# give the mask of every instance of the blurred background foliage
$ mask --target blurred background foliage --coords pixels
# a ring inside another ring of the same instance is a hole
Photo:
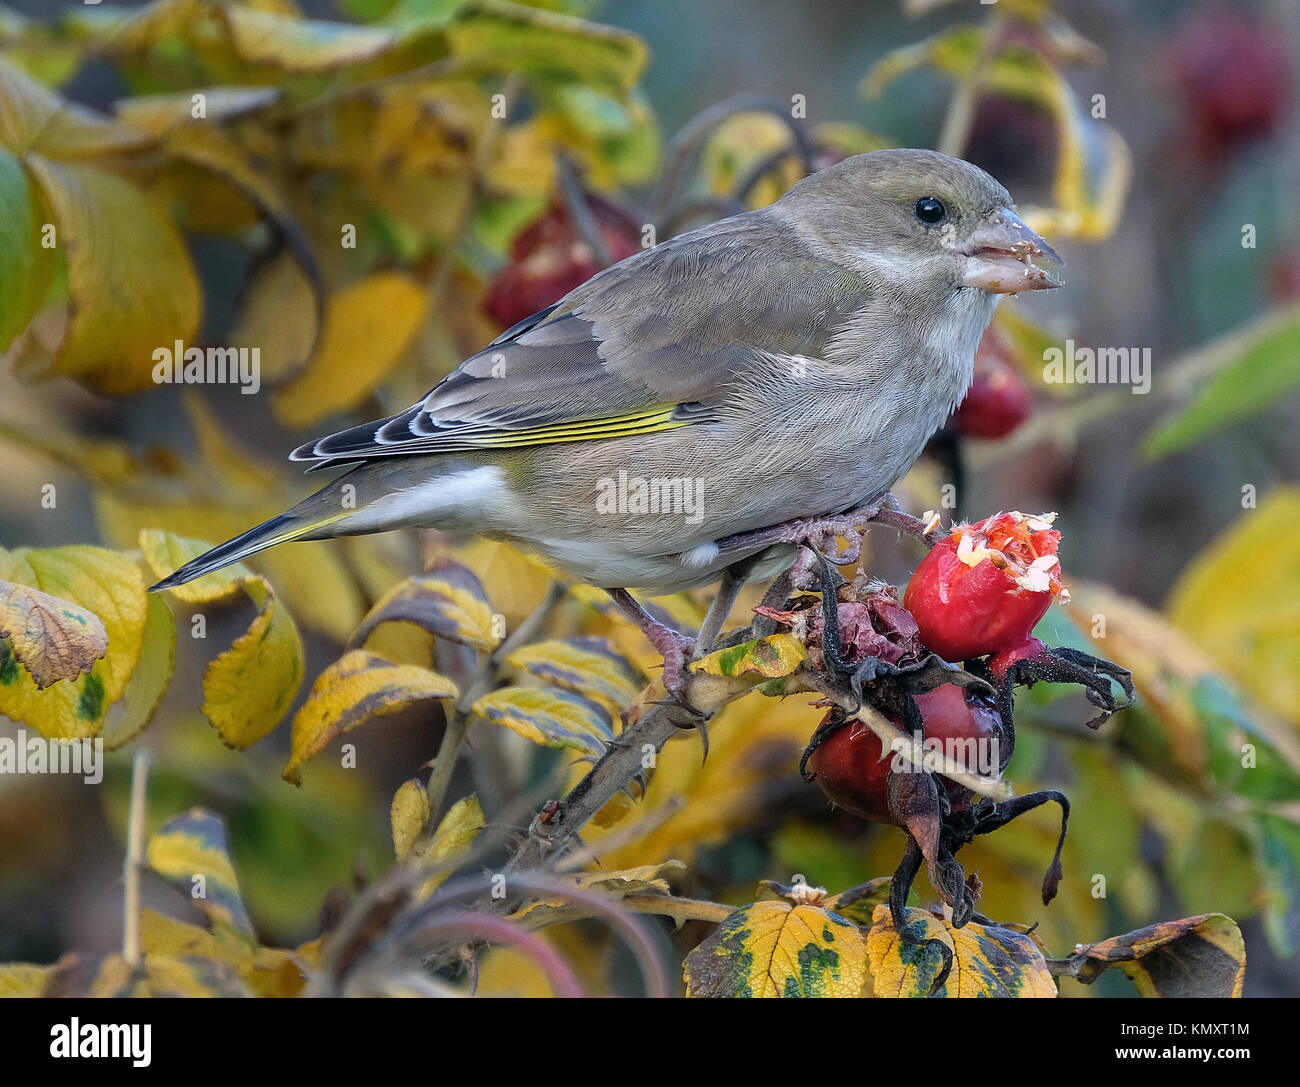
[[[129,753],[142,743],[154,750],[149,829],[197,803],[221,813],[253,926],[267,944],[303,945],[402,849],[397,790],[439,749],[445,692],[401,667],[463,681],[483,655],[545,600],[550,573],[502,545],[411,534],[284,546],[167,607],[142,591],[176,557],[274,514],[307,490],[282,453],[317,433],[404,407],[503,328],[645,242],[777,197],[806,170],[879,146],[937,146],[989,168],[1068,261],[1068,289],[1003,305],[980,357],[990,387],[1014,389],[1012,419],[992,430],[960,418],[899,489],[906,509],[937,508],[960,449],[962,515],[1057,508],[1073,602],[1043,620],[1043,641],[1087,649],[1132,669],[1143,702],[1092,735],[1081,698],[1043,685],[1019,699],[1016,791],[1059,786],[1075,802],[1060,898],[1044,910],[1037,885],[1057,832],[1046,812],[977,841],[960,858],[984,880],[983,914],[1031,924],[1054,954],[1164,918],[1223,911],[1244,926],[1248,993],[1294,995],[1300,927],[1300,401],[1300,124],[1296,124],[1297,6],[1009,0],[987,7],[930,0],[889,2],[454,0],[156,0],[143,4],[0,7],[0,449],[0,576],[79,603],[104,619],[110,651],[88,674],[40,690],[18,666],[0,692],[0,716],[51,735],[104,735],[114,750],[102,789],[52,777],[0,776],[0,960],[52,961],[67,950],[116,946]],[[642,803],[614,802],[583,835],[608,870],[685,861],[668,879],[681,894],[742,905],[758,880],[793,875],[838,891],[894,870],[903,843],[897,832],[835,812],[795,768],[820,711],[754,694],[727,708],[713,726],[708,761],[689,737],[667,745]],[[475,795],[487,826],[516,826],[580,775],[598,725],[551,703],[552,732],[483,706],[441,800]],[[549,637],[592,636],[605,664],[552,650],[514,668],[510,689],[582,690],[612,725],[656,663],[644,639],[578,586],[549,612]],[[260,347],[262,389],[157,387],[153,351],[176,343]],[[1151,350],[1153,391],[1044,383],[1043,350],[1064,342]],[[452,641],[405,623],[361,624],[412,576],[452,557],[479,579],[438,589],[458,610]],[[383,664],[382,720],[353,733],[355,770],[332,748],[305,767],[299,790],[279,778],[331,739],[311,727],[361,703],[343,651],[361,646]],[[595,988],[616,987],[625,967],[602,937],[547,930]],[[480,992],[543,991],[547,984],[517,951],[494,951],[481,964]],[[878,529],[862,562],[874,573],[901,583],[917,555]],[[705,597],[656,601],[677,623],[698,623]],[[1090,989],[1062,981],[1064,995],[1129,992],[1109,976]],[[683,955],[707,930],[691,921],[673,937]],[[417,839],[440,822],[416,804]],[[145,900],[175,910],[160,883]]]

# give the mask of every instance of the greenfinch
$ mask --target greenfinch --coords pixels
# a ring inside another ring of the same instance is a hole
[[[170,588],[283,542],[425,526],[506,540],[599,587],[662,593],[707,584],[742,562],[749,577],[767,577],[792,564],[797,540],[779,526],[849,510],[890,491],[964,396],[972,377],[973,356],[1001,295],[1060,285],[1034,258],[1060,259],[1015,213],[1011,196],[992,176],[966,162],[927,150],[889,149],[849,158],[800,181],[777,202],[665,240],[603,270],[551,306],[513,326],[439,382],[422,400],[399,414],[329,435],[294,450],[290,459],[345,472],[291,509],[192,560],[152,588]]]

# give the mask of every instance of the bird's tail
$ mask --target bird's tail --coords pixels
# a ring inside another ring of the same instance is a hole
[[[340,535],[362,534],[401,526],[402,520],[384,515],[379,500],[401,489],[401,483],[386,466],[377,470],[362,466],[340,477],[282,514],[278,515],[215,547],[186,563],[172,574],[150,587],[150,591],[169,589],[230,565],[278,544],[296,540],[324,539]]]
[[[318,526],[310,522],[304,523],[287,513],[278,515],[211,549],[186,563],[173,573],[150,587],[150,592],[173,588],[230,565],[263,550],[284,542],[301,539]]]

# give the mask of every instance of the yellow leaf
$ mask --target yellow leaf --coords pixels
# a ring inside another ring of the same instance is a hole
[[[553,190],[555,170],[555,145],[540,123],[531,120],[524,123],[510,126],[504,130],[497,145],[497,160],[485,178],[494,193],[504,195],[549,197]]]
[[[822,714],[797,697],[781,701],[751,695],[721,710],[709,723],[710,749],[708,760],[702,760],[698,737],[689,732],[669,741],[659,753],[644,798],[631,805],[631,811],[617,828],[589,825],[583,832],[584,841],[595,846],[612,833],[625,840],[611,848],[600,846],[601,862],[611,868],[626,868],[671,856],[690,862],[701,849],[722,841],[737,831],[772,817],[770,805],[764,798],[777,783],[797,780],[799,757]],[[644,819],[650,828],[642,835],[628,835],[626,828],[634,818]],[[611,823],[616,812],[612,811],[601,818]],[[574,768],[575,780],[587,767]]]
[[[396,367],[428,315],[428,297],[422,286],[409,276],[396,272],[378,272],[331,295],[318,348],[304,370],[275,392],[272,403],[277,415],[289,425],[302,426],[359,405]]]
[[[511,729],[537,744],[559,748],[569,748],[598,756],[614,738],[610,716],[604,707],[579,695],[553,688],[504,687],[480,698],[472,707],[475,714]]]
[[[792,673],[807,656],[805,648],[794,634],[787,632],[764,637],[713,653],[692,664],[691,670],[708,675],[732,677],[752,676],[758,679],[784,677]]]
[[[554,683],[592,698],[616,712],[629,705],[643,686],[629,662],[613,651],[607,640],[593,637],[576,637],[535,643],[519,648],[506,659],[508,663],[550,683]]]
[[[737,114],[722,122],[710,137],[703,153],[702,168],[712,194],[720,196],[732,193],[753,167],[776,152],[793,145],[792,127],[771,113],[755,111]],[[748,207],[758,207],[770,204],[782,195],[801,175],[797,156],[791,155],[776,169],[771,169],[749,195]]]
[[[176,631],[170,610],[160,594],[147,594],[147,616],[139,658],[120,699],[111,706],[100,735],[108,751],[119,748],[139,734],[151,720],[171,680],[175,659]]]
[[[1300,489],[1282,487],[1265,496],[1258,508],[1244,511],[1227,531],[1203,550],[1186,568],[1169,596],[1168,611],[1171,622],[1247,687],[1260,702],[1300,726],[1300,538],[1294,529],[1300,516]]]
[[[187,562],[208,550],[210,546],[205,541],[188,538],[157,530],[142,530],[139,534],[139,545],[147,565],[158,578],[165,577]],[[234,594],[244,584],[255,577],[242,563],[237,563],[168,590],[176,598],[189,604],[201,604],[222,600]]]
[[[102,730],[109,707],[121,697],[140,655],[147,615],[143,578],[136,564],[121,554],[96,547],[70,546],[43,550],[20,548],[10,552],[0,549],[0,578],[71,602],[99,617],[107,634],[106,654],[87,673],[40,690],[27,670],[19,665],[5,642],[0,642],[0,714],[38,729],[44,736],[68,739],[95,736]]]
[[[376,627],[386,622],[405,622],[414,624],[439,637],[482,650],[494,649],[501,641],[504,632],[478,578],[466,567],[447,559],[441,559],[425,574],[408,579],[396,586],[375,604],[353,635],[350,645],[361,645]]]
[[[199,326],[202,304],[199,283],[185,246],[175,228],[129,183],[92,165],[70,162],[59,163],[31,154],[26,161],[51,207],[61,250],[66,254],[69,321],[55,357],[41,375],[70,375],[111,396],[150,388],[154,383],[155,352],[164,349],[173,355],[178,341],[188,350]]]
[[[318,321],[311,285],[298,263],[284,251],[254,271],[245,290],[238,320],[230,335],[230,343],[260,346],[263,381],[274,384],[298,372],[307,363],[317,337]]]
[[[418,778],[403,782],[394,795],[390,810],[390,818],[395,855],[398,862],[404,861],[428,824],[430,813],[427,791]]]
[[[141,946],[147,958],[195,959],[224,962],[234,970],[254,994],[269,997],[289,997],[299,995],[305,984],[303,973],[288,951],[271,948],[251,948],[243,938],[225,936],[222,929],[216,933],[144,908],[141,912],[140,932]]]
[[[685,970],[688,997],[859,997],[868,983],[867,946],[858,927],[826,909],[784,901],[759,901],[730,914],[686,959]]]
[[[24,666],[40,690],[58,681],[88,672],[107,651],[107,635],[101,620],[90,611],[45,593],[12,582],[0,580],[0,638],[11,637],[13,656]]]
[[[215,87],[183,92],[133,96],[116,102],[113,107],[118,120],[127,126],[155,137],[161,137],[173,129],[190,125],[196,122],[224,122],[245,117],[260,111],[282,99],[284,92],[276,87]],[[194,94],[201,94],[203,98],[203,118],[194,117]]]
[[[167,821],[150,839],[146,853],[147,864],[183,894],[216,925],[221,926],[249,941],[253,940],[253,928],[242,900],[236,874],[230,858],[224,823],[218,816],[202,808],[194,808]]]
[[[129,151],[148,146],[152,141],[148,135],[125,128],[63,98],[0,58],[0,146],[21,156],[31,151],[54,157],[80,157]]]
[[[144,981],[134,995],[175,998],[216,997],[243,997],[252,995],[241,979],[234,965],[222,959],[211,959],[199,957],[146,956],[144,963]]]
[[[1057,988],[1041,951],[1029,935],[999,925],[971,922],[960,929],[924,910],[910,908],[905,911],[905,929],[919,941],[937,941],[951,953],[951,972],[935,995],[954,997],[1057,997]],[[891,924],[889,907],[883,904],[876,907],[873,926],[866,937],[875,997],[927,997],[944,964],[945,956],[935,944],[904,943]]]
[[[1073,976],[1088,985],[1107,969],[1116,965],[1132,980],[1140,996],[1147,998],[1209,997],[1213,998],[1242,997],[1246,952],[1241,932],[1233,920],[1222,914],[1209,914],[1155,924],[1127,934],[1077,948],[1067,961],[1073,968]]]
[[[22,963],[0,964],[0,997],[38,997],[42,995],[54,968]]]
[[[645,41],[630,32],[523,5],[492,0],[480,0],[463,8],[446,30],[451,53],[466,62],[498,66],[509,70],[540,71],[553,76],[556,71],[567,74],[573,81],[613,90],[628,91],[640,78],[650,58]]]
[[[300,784],[300,767],[337,737],[374,717],[392,714],[418,703],[458,696],[456,686],[448,679],[430,670],[411,665],[397,665],[361,650],[354,650],[347,653],[322,673],[315,682],[307,700],[295,716],[291,734],[291,756],[282,776],[293,784]]]
[[[391,48],[397,38],[388,28],[360,26],[309,19],[232,4],[223,4],[218,9],[225,20],[233,44],[241,60],[251,64],[268,63],[292,72],[327,72],[371,59]]]
[[[202,710],[227,746],[243,749],[253,744],[273,730],[292,704],[301,683],[303,668],[303,647],[297,627],[287,610],[277,600],[269,582],[261,578],[246,580],[244,589],[260,609],[250,628],[234,644],[209,664],[203,679],[204,700]]]
[[[677,859],[618,871],[601,871],[574,873],[553,877],[561,889],[555,894],[532,900],[508,916],[515,921],[527,917],[532,926],[539,927],[555,923],[557,916],[573,908],[572,900],[565,897],[563,888],[570,885],[574,890],[597,891],[617,899],[632,895],[671,895],[668,877],[685,871],[686,865]]]
[[[421,886],[415,896],[419,899],[427,898],[448,878],[455,866],[449,863],[467,852],[484,826],[485,817],[476,796],[472,795],[457,802],[450,807],[431,838],[416,843],[410,855],[412,862],[436,868],[445,865],[444,870],[434,872]]]
[[[431,541],[424,549],[424,568],[432,568],[438,558],[446,557],[462,563],[476,575],[481,585],[508,585],[511,589],[506,599],[498,601],[500,614],[504,617],[506,632],[513,630],[527,618],[543,600],[550,582],[561,577],[539,558],[502,542],[477,537],[464,544],[453,544],[441,534],[430,533]]]

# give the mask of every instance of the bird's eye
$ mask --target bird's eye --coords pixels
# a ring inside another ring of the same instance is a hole
[[[918,219],[927,224],[936,224],[945,217],[946,210],[942,202],[931,196],[919,198],[914,207],[914,212]]]

